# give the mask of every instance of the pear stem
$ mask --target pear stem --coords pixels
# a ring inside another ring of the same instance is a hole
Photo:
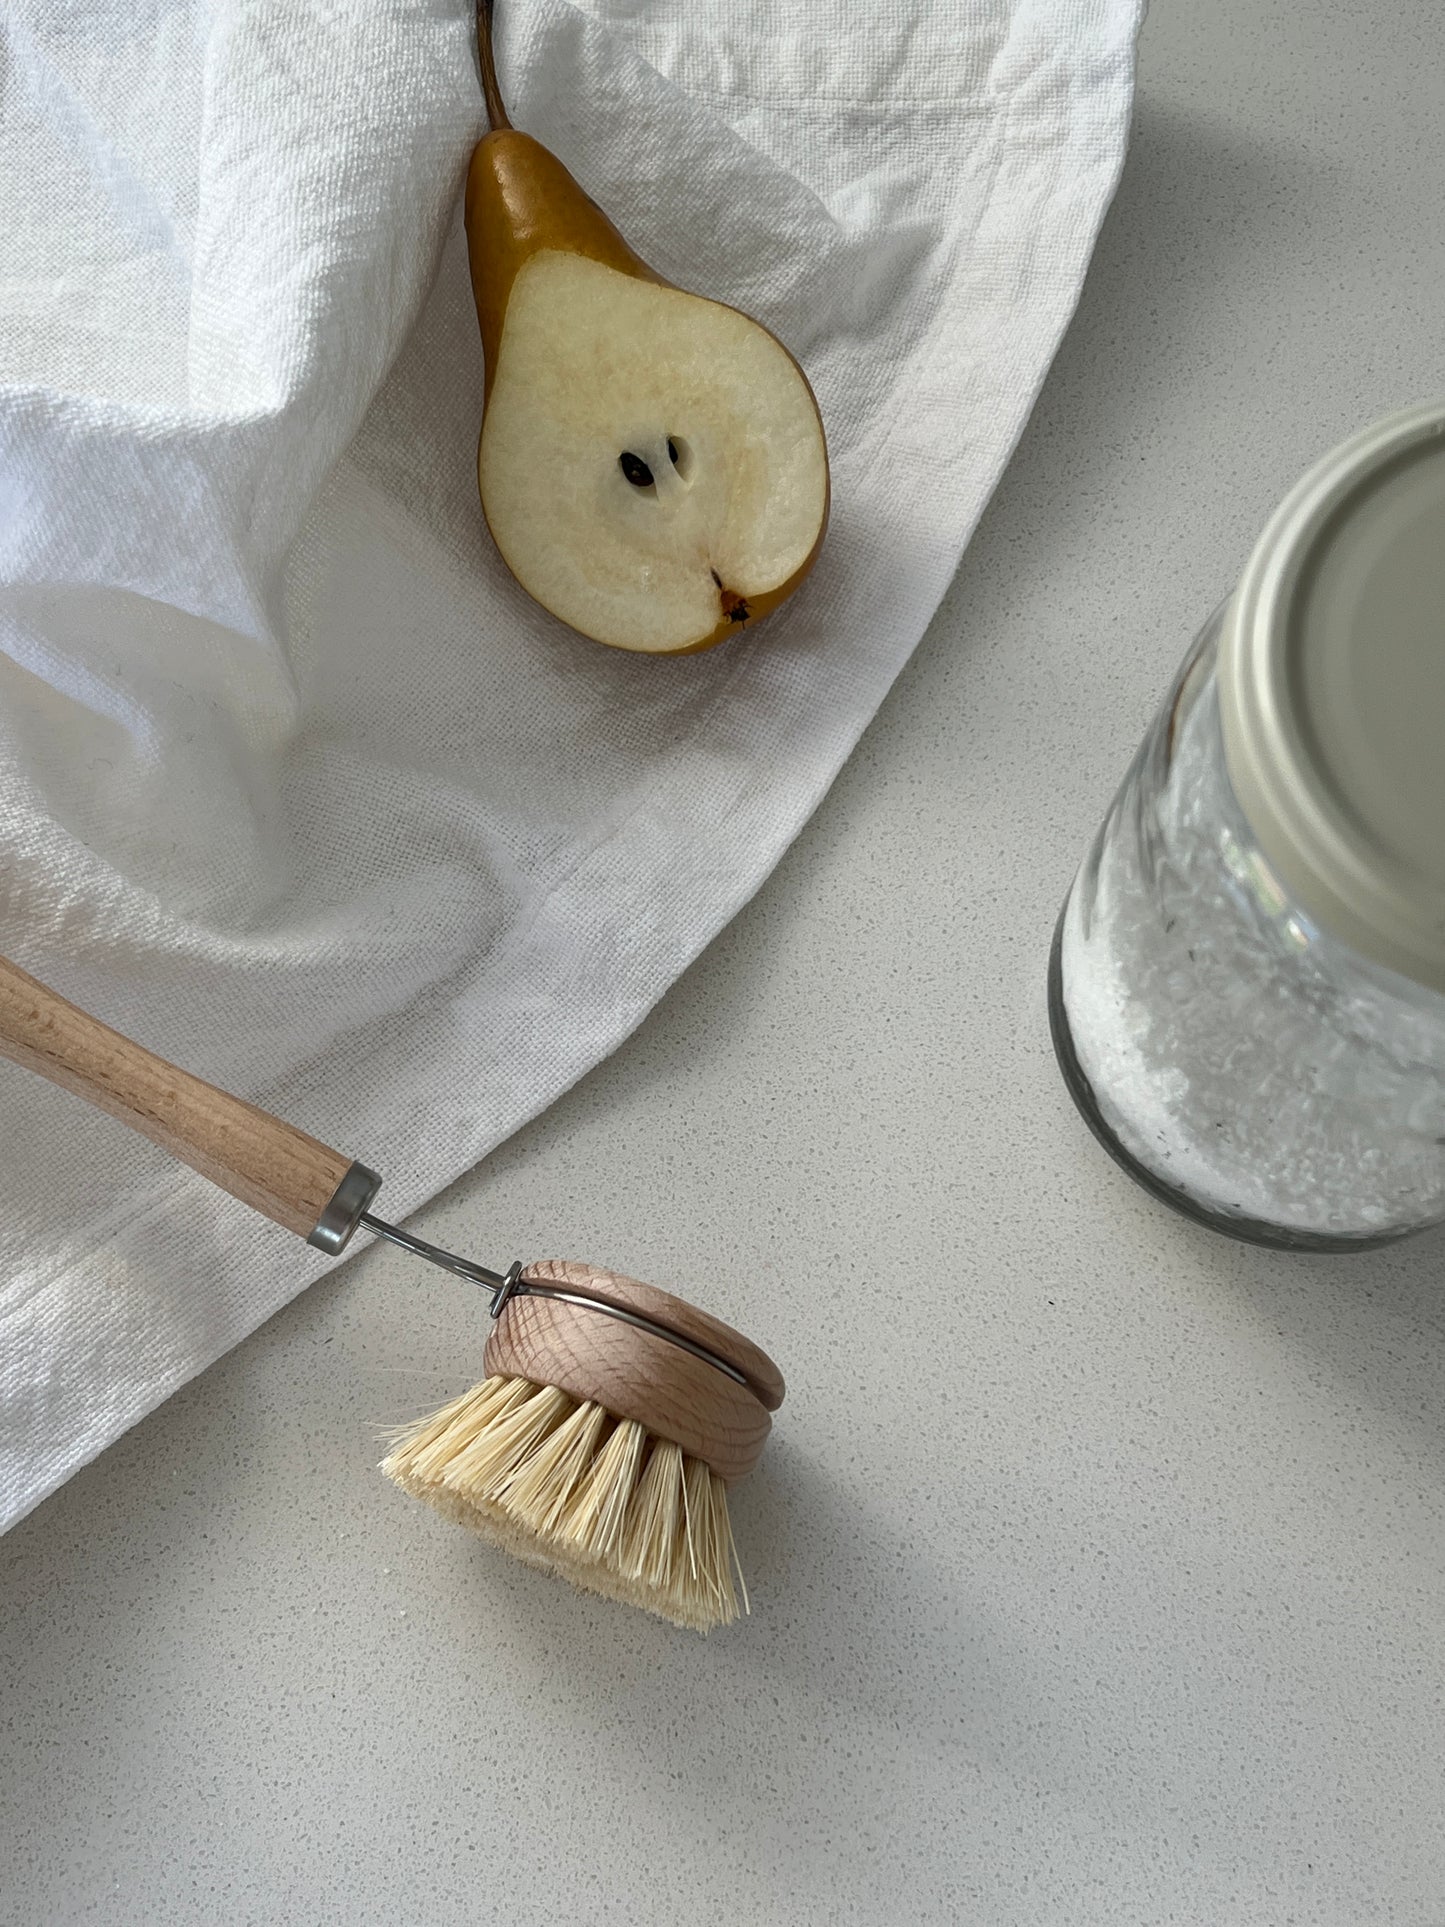
[[[477,0],[476,9],[477,39],[482,89],[489,125],[492,130],[510,129],[512,125],[506,111],[498,83],[493,52],[492,29],[493,0]]]

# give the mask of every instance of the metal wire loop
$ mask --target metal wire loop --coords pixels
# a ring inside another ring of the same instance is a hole
[[[639,1312],[624,1308],[585,1293],[525,1279],[521,1262],[514,1262],[503,1275],[447,1251],[368,1212],[360,1214],[359,1224],[413,1255],[482,1287],[491,1294],[491,1316],[497,1318],[513,1296],[526,1296],[562,1302],[599,1313],[663,1340],[710,1366],[745,1388],[752,1389],[746,1375],[725,1359],[702,1344]]]

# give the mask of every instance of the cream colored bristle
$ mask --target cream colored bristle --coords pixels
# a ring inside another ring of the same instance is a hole
[[[733,1539],[725,1484],[703,1461],[687,1459],[684,1486],[688,1574],[686,1589],[691,1595],[700,1591],[712,1600],[722,1621],[730,1621],[738,1616],[739,1602],[733,1572],[741,1584],[742,1576]],[[745,1585],[740,1610],[749,1611]]]
[[[500,1411],[456,1453],[440,1474],[443,1485],[473,1505],[498,1502],[508,1481],[575,1408],[575,1402],[554,1386],[530,1387],[530,1395]]]
[[[697,1578],[704,1564],[700,1545],[706,1506],[711,1494],[706,1489],[711,1476],[710,1469],[701,1461],[689,1458],[685,1462],[683,1489],[684,1531],[684,1551],[690,1575]]]
[[[748,1610],[745,1588],[740,1602],[734,1579],[736,1560],[724,1482],[709,1466],[630,1420],[616,1420],[600,1406],[521,1379],[497,1376],[399,1436],[381,1468],[403,1489],[529,1564],[562,1575],[581,1588],[642,1607],[679,1625],[704,1632]]]
[[[701,1583],[705,1575],[721,1603],[730,1576],[720,1581],[716,1576],[714,1509],[712,1502],[712,1471],[703,1461],[689,1458],[686,1463],[683,1487],[684,1524],[684,1549],[689,1579]]]
[[[628,1506],[637,1478],[647,1438],[646,1429],[632,1421],[622,1419],[611,1433],[558,1529],[559,1540],[572,1551],[614,1565]]]
[[[591,1402],[578,1406],[508,1480],[502,1496],[508,1512],[529,1529],[544,1536],[555,1531],[591,1470],[607,1415],[601,1407]]]
[[[741,1593],[741,1612],[750,1613],[750,1602],[733,1534],[725,1482],[709,1470],[708,1481],[708,1540],[706,1556],[707,1570],[722,1588],[730,1619],[737,1616],[738,1602],[734,1586],[734,1574]]]
[[[404,1472],[407,1476],[424,1480],[439,1479],[448,1465],[491,1420],[525,1400],[535,1388],[524,1380],[494,1376],[413,1426],[394,1428],[391,1435],[392,1450],[381,1468],[394,1478]]]
[[[677,1554],[684,1549],[683,1476],[683,1454],[676,1445],[661,1440],[654,1445],[629,1504],[618,1551],[618,1565],[625,1576],[665,1591],[672,1582]]]

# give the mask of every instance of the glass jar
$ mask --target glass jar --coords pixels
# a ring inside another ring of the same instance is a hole
[[[1445,406],[1395,416],[1348,442],[1308,474],[1266,528],[1236,592],[1207,624],[1139,751],[1075,881],[1054,937],[1049,1000],[1055,1048],[1068,1086],[1095,1135],[1142,1185],[1189,1216],[1242,1239],[1294,1249],[1345,1250],[1381,1243],[1445,1220]]]

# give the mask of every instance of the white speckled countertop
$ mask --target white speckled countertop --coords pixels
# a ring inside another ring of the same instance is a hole
[[[617,1057],[418,1221],[426,1234],[487,1258],[582,1254],[690,1292],[750,1331],[785,1364],[791,1394],[762,1467],[734,1501],[756,1603],[753,1620],[705,1643],[560,1588],[468,1542],[378,1479],[373,1424],[420,1410],[477,1374],[482,1333],[475,1299],[389,1251],[350,1263],[160,1411],[0,1543],[0,1922],[176,1923],[806,1923],[1438,1927],[1445,1921],[1445,1244],[1438,1236],[1361,1260],[1291,1259],[1233,1246],[1171,1219],[1109,1165],[1073,1114],[1049,1055],[1042,984],[1052,922],[1075,863],[1172,669],[1278,495],[1316,453],[1383,410],[1445,389],[1445,49],[1437,0],[1157,3],[1144,37],[1136,141],[1080,310],[1026,437],[929,637],[820,814],[768,887]]]

